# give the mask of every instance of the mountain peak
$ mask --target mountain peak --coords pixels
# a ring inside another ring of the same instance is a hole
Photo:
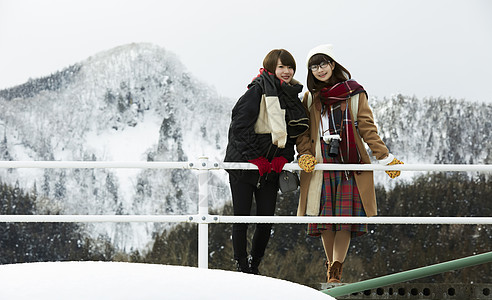
[[[85,62],[90,62],[94,60],[104,60],[109,59],[113,60],[115,57],[126,56],[136,57],[141,56],[174,56],[170,52],[166,51],[163,47],[150,43],[131,43],[114,47],[108,50],[104,50],[89,57]]]

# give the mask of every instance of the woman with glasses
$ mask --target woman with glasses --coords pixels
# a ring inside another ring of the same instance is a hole
[[[278,176],[286,162],[293,161],[295,152],[294,147],[297,137],[308,129],[308,120],[306,112],[298,96],[302,90],[303,86],[293,78],[296,68],[295,60],[289,52],[283,49],[276,49],[269,52],[263,60],[263,67],[257,77],[248,85],[248,89],[235,105],[232,111],[232,118],[229,129],[228,142],[224,162],[250,162],[257,166],[259,170],[228,170],[230,186],[232,194],[234,216],[250,216],[254,196],[256,206],[256,216],[273,216],[275,211],[278,187]],[[255,274],[259,274],[258,267],[263,257],[270,237],[272,224],[256,224],[251,247],[251,256],[248,260],[247,243],[247,234],[248,224],[242,223],[234,223],[232,237],[233,241],[234,257],[238,271]]]
[[[370,163],[370,158],[363,143],[366,143],[381,164],[402,164],[389,151],[379,136],[374,121],[372,112],[368,104],[367,94],[363,87],[351,78],[350,72],[336,60],[332,45],[321,45],[309,51],[307,62],[308,71],[307,80],[308,92],[304,95],[303,104],[307,110],[310,118],[310,129],[298,138],[297,147],[299,154],[298,162],[301,168],[301,192],[297,215],[358,217],[373,216],[377,214],[373,175],[372,171],[350,171],[314,170],[316,163],[357,164]],[[326,256],[327,283],[341,283],[342,269],[351,239],[367,232],[367,224],[308,224],[308,236],[321,236]],[[399,177],[400,171],[386,171],[391,178]]]

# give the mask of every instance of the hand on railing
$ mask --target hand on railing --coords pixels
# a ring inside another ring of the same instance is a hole
[[[302,155],[299,159],[298,164],[305,172],[309,173],[313,171],[317,162],[314,156],[309,154],[304,154],[306,155]]]
[[[281,156],[277,157],[274,157],[271,162],[271,166],[273,171],[277,173],[280,173],[282,170],[285,164],[288,162],[286,158]]]
[[[270,162],[264,157],[262,156],[255,159],[249,160],[250,163],[255,164],[258,168],[258,169],[260,176],[261,176],[266,173],[270,173],[271,171],[271,166]]]
[[[385,171],[388,175],[389,177],[393,179],[399,176],[400,176],[401,172],[402,171],[398,171],[394,170],[396,171]],[[387,165],[391,165],[404,164],[403,162],[395,158]]]

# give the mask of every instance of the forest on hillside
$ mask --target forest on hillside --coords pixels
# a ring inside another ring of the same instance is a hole
[[[0,223],[0,264],[24,262],[79,260],[121,261],[191,266],[197,266],[197,225],[185,223],[156,234],[152,248],[142,252],[120,253],[107,240],[89,238],[84,233],[83,224],[67,223]],[[353,282],[492,251],[492,225],[370,225],[370,233],[353,240],[344,267],[343,282]],[[376,188],[380,216],[445,216],[492,217],[492,187],[490,178],[480,174],[472,176],[464,173],[435,173],[421,176],[410,183],[399,183],[390,191],[381,186]],[[314,238],[306,236],[306,224],[275,224],[272,230],[272,236],[260,272],[264,275],[312,286],[325,281],[324,252],[319,238]],[[209,269],[235,270],[232,258],[231,224],[209,224]],[[26,191],[0,183],[0,214],[34,214],[36,210],[36,191]],[[415,280],[417,282],[480,283],[491,283],[490,263]],[[298,193],[279,195],[276,215],[295,215],[297,205]],[[232,215],[232,206],[228,204],[211,214]]]

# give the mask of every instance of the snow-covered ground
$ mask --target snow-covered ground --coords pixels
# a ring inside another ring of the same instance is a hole
[[[228,271],[175,266],[112,262],[48,262],[5,265],[0,266],[0,299],[5,300],[15,299],[20,300],[50,300],[63,299],[78,300],[113,299],[122,300],[189,299],[212,300],[223,299],[246,300],[274,299],[291,300],[308,299],[313,300],[320,299],[329,300],[334,298],[314,289],[298,284],[268,277]]]

